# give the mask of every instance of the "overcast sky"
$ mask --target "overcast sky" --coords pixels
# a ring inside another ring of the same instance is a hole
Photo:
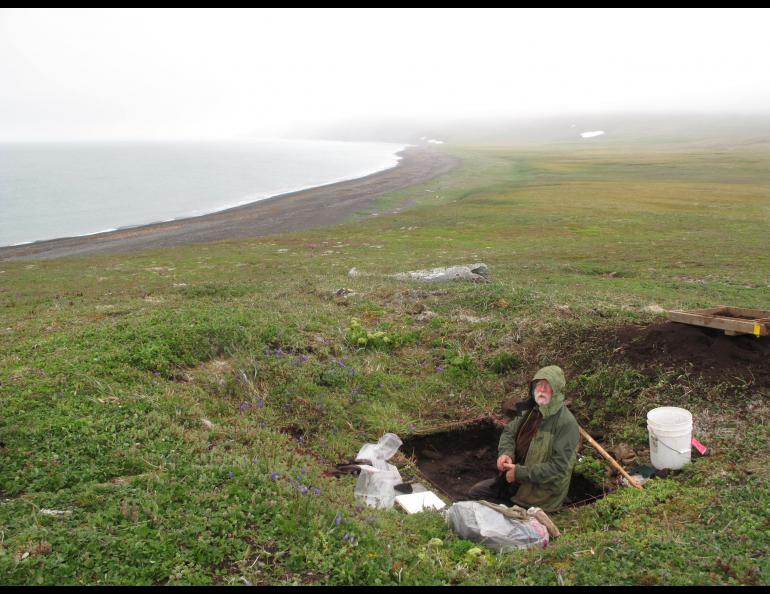
[[[350,118],[521,117],[628,111],[767,112],[770,105],[770,13],[766,10],[536,10],[148,10],[107,10],[0,9],[0,140],[127,139],[177,139],[267,136]]]

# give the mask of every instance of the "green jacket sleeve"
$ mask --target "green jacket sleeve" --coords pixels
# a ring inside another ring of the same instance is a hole
[[[513,420],[508,423],[504,429],[500,437],[498,449],[498,457],[505,455],[507,455],[514,459],[515,453],[515,445],[516,435],[523,419],[523,416],[516,416]]]
[[[564,476],[570,470],[570,465],[577,448],[579,440],[579,430],[576,422],[572,421],[560,427],[554,439],[551,457],[548,461],[528,466],[522,465],[516,465],[516,475],[515,479],[517,483],[531,483],[538,484],[547,483]]]

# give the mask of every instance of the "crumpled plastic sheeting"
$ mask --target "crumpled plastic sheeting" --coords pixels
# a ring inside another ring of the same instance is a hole
[[[549,540],[547,528],[533,517],[527,520],[516,520],[508,518],[499,512],[476,501],[464,501],[454,503],[446,513],[446,521],[450,528],[461,538],[482,544],[498,552],[509,552],[513,550],[547,546]]]

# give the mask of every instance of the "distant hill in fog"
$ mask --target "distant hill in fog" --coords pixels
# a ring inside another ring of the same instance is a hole
[[[364,140],[418,143],[430,139],[437,139],[454,144],[502,144],[567,142],[604,143],[648,142],[658,144],[685,142],[708,145],[728,141],[732,144],[770,143],[770,115],[743,115],[649,114],[613,115],[581,115],[521,120],[465,119],[450,121],[422,121],[403,119],[379,120],[353,120],[301,130],[293,130],[290,134],[307,138],[319,138],[335,140]],[[580,134],[589,131],[604,131],[603,135],[588,139],[581,138]]]

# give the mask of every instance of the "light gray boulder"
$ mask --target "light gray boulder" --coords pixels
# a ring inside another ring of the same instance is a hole
[[[488,282],[489,278],[489,269],[484,263],[475,263],[477,264],[459,265],[422,270],[404,272],[392,275],[399,280],[413,280],[432,283],[448,282],[458,280],[463,280],[475,282]]]

